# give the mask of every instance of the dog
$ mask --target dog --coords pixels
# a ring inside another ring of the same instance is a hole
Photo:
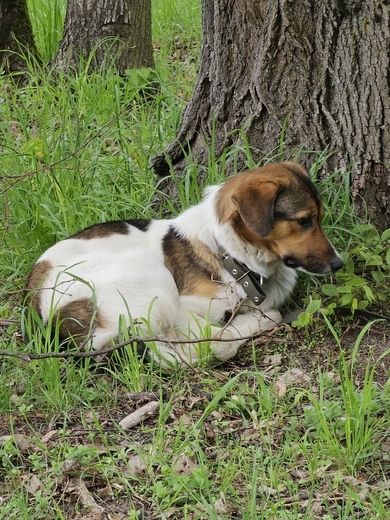
[[[283,161],[236,174],[221,184],[206,188],[203,201],[170,220],[126,220],[100,223],[87,228],[49,248],[38,260],[29,276],[26,290],[28,303],[34,308],[45,324],[58,329],[61,341],[70,337],[77,345],[97,351],[104,349],[118,336],[119,325],[136,328],[139,334],[146,336],[154,335],[163,340],[149,346],[155,360],[164,366],[180,366],[198,362],[202,354],[198,343],[189,340],[208,336],[216,339],[209,343],[209,355],[219,362],[234,357],[239,347],[249,338],[276,327],[282,321],[278,309],[292,292],[296,281],[296,270],[318,275],[332,273],[343,267],[343,261],[322,230],[321,223],[324,212],[320,196],[306,171],[296,163]]]

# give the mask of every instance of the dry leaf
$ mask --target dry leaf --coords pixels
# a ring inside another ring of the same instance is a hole
[[[90,520],[102,520],[104,516],[104,508],[98,505],[95,500],[91,494],[88,490],[83,480],[81,479],[73,479],[69,482],[74,492],[78,494],[81,503],[84,507],[88,507],[90,509],[88,513],[79,519]]]
[[[146,469],[146,466],[143,460],[139,455],[135,454],[131,456],[130,456],[127,462],[129,471],[132,475],[138,476],[143,475]]]
[[[216,435],[215,436],[215,431],[212,426],[209,425],[205,423],[204,426],[205,433],[209,443],[212,444],[214,444]]]
[[[248,428],[247,428],[243,430],[240,435],[241,440],[249,442],[259,438],[260,437],[260,433],[258,428],[252,428],[254,429]]]
[[[184,455],[181,455],[172,466],[176,474],[181,475],[187,476],[191,475],[194,469],[199,467],[198,465],[191,460],[188,456]]]
[[[204,401],[204,398],[202,397],[191,397],[189,400],[188,405],[189,409],[191,409],[199,402]]]
[[[277,495],[278,491],[277,490],[264,485],[259,485],[257,488],[257,490],[261,493],[269,496],[273,496]]]
[[[45,444],[55,435],[57,434],[57,430],[51,430],[45,434],[41,439],[41,442]]]
[[[89,424],[93,424],[94,423],[96,418],[96,414],[95,414],[90,410],[89,410],[85,412],[84,416],[85,422]]]
[[[102,488],[97,491],[98,496],[102,499],[105,500],[109,499],[113,494],[113,489],[109,486]]]
[[[0,442],[7,442],[12,440],[22,453],[32,453],[41,452],[43,449],[38,446],[30,439],[21,434],[15,434],[13,435],[9,435],[0,437]]]
[[[266,355],[263,360],[262,363],[262,365],[278,366],[279,365],[282,363],[282,354],[276,354],[274,355]]]
[[[38,491],[43,489],[43,485],[42,483],[35,475],[31,475],[29,479],[28,477],[24,483],[24,486],[29,493],[33,495],[35,495]]]
[[[293,368],[278,376],[275,383],[275,390],[278,396],[283,396],[285,393],[288,387],[294,385],[299,384],[306,383],[311,380],[310,376],[298,368]]]
[[[307,479],[309,476],[309,472],[300,468],[295,468],[297,469],[292,470],[290,474],[301,481]]]
[[[278,378],[275,383],[274,387],[276,394],[280,397],[284,396],[286,392],[287,388],[287,385],[282,381]]]
[[[82,468],[80,462],[75,459],[67,459],[63,462],[62,469],[63,474],[68,473],[82,472]]]
[[[390,442],[384,441],[380,446],[379,453],[378,455],[382,456],[383,460],[388,461],[390,460]]]
[[[341,379],[339,375],[332,371],[331,371],[327,373],[327,377],[331,380],[333,380],[333,383],[336,387],[337,386],[341,383]]]
[[[184,426],[188,426],[192,425],[192,420],[190,416],[185,414],[184,414],[180,416],[179,420],[179,424],[183,425]]]
[[[214,504],[215,510],[217,514],[224,515],[231,513],[237,512],[238,510],[237,506],[231,502],[227,500],[225,495],[222,491],[220,494],[220,498],[215,501]]]

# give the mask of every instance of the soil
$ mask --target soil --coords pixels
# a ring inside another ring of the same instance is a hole
[[[252,345],[248,344],[242,348],[235,359],[207,370],[188,369],[187,391],[175,402],[169,424],[178,424],[187,417],[191,417],[191,422],[198,419],[213,396],[203,384],[204,376],[218,378],[224,383],[244,370],[258,370],[271,380],[274,374],[296,368],[313,381],[317,380],[319,368],[324,373],[336,374],[340,367],[340,349],[324,322],[323,327],[317,321],[315,333],[294,329],[287,325],[275,330],[270,336],[256,338],[256,359],[254,364]],[[52,490],[67,518],[71,520],[129,520],[129,499],[126,493],[121,494],[119,481],[108,485],[101,472],[92,466],[87,470],[77,461],[68,461],[68,468],[65,463]],[[27,414],[15,412],[12,417],[13,434],[25,461],[26,471],[22,478],[22,484],[33,496],[40,488],[39,479],[34,480],[29,455],[42,452],[39,444],[31,439],[39,439],[49,450],[54,448],[59,441],[57,431],[67,428],[67,443],[76,446],[101,445],[101,454],[105,454],[115,448],[107,447],[94,425],[94,419],[91,414],[80,409],[68,414],[66,418],[48,418],[47,414],[39,412],[35,409]],[[129,449],[133,444],[146,445],[151,437],[155,422],[155,416],[146,419],[142,428],[133,428],[131,435],[131,442],[118,432],[116,425],[121,419],[150,401],[159,399],[159,395],[152,393],[129,394],[125,389],[118,388],[117,405],[114,409],[96,411],[101,429],[110,439],[110,445],[118,449]],[[387,322],[376,322],[362,338],[354,362],[355,385],[361,387],[367,366],[375,366],[374,383],[383,389],[388,384],[390,373],[390,355],[384,355],[390,348],[390,329]],[[346,360],[351,364],[354,348],[366,322],[362,319],[355,322],[345,322],[341,337],[342,350]],[[140,519],[156,519],[162,517],[150,503],[150,497],[135,492],[131,499]],[[0,429],[0,437],[9,436],[11,418],[3,414]],[[169,398],[174,390],[169,380],[161,382],[164,400]],[[212,439],[215,434],[211,425],[205,423],[205,431],[210,441],[210,451],[207,455],[212,458]],[[242,431],[242,425],[237,417],[229,417],[230,421],[236,425]],[[225,518],[242,518],[238,512],[232,511]],[[240,438],[240,442],[249,442],[250,434],[246,433]],[[185,518],[177,513],[165,517],[175,519]],[[322,518],[323,511],[319,509],[318,516],[313,514],[313,519]],[[0,491],[6,496],[7,492],[0,480]],[[56,517],[49,514],[44,518],[48,520]],[[130,470],[124,467],[124,474]],[[198,403],[202,404],[197,412]],[[358,511],[355,518],[360,518]]]

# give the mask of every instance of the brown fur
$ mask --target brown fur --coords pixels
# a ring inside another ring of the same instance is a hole
[[[40,309],[41,293],[40,288],[43,283],[48,272],[52,269],[52,265],[47,261],[41,261],[36,264],[32,270],[29,276],[26,289],[25,288],[26,302],[32,305],[35,310],[39,313]]]
[[[65,305],[56,313],[56,318],[60,324],[59,327],[60,338],[66,338],[70,336],[74,338],[81,338],[85,340],[87,335],[91,328],[91,323],[93,326],[104,327],[104,321],[92,301],[85,298],[85,299],[78,300]]]
[[[181,237],[171,228],[163,241],[164,263],[174,277],[180,295],[191,295],[212,298],[214,297],[218,288],[213,280],[218,280],[218,272],[222,267],[222,262],[213,255],[208,247],[203,242],[189,242]]]

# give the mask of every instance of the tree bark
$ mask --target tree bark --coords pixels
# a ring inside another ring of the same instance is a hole
[[[32,27],[27,8],[26,0],[0,0],[0,50],[2,51],[0,55],[0,68],[6,73],[26,70],[26,62],[22,54],[28,51],[38,58],[38,54],[33,35]]]
[[[184,111],[176,139],[151,162],[158,176],[166,175],[169,160],[179,175],[186,163],[185,154],[189,148],[200,164],[206,166],[208,153],[207,144],[213,142],[215,156],[220,155],[225,147],[241,141],[237,130],[243,128],[256,160],[277,153],[284,125],[284,149],[292,154],[298,150],[321,151],[327,148],[332,154],[321,174],[325,176],[338,169],[351,177],[351,190],[358,212],[363,215],[366,208],[369,219],[379,228],[390,227],[390,213],[387,209],[390,196],[390,127],[390,2],[382,0],[303,0],[299,3],[288,0],[202,0],[202,17],[203,39],[198,77],[192,98]],[[313,154],[300,154],[300,160],[308,167],[313,160]],[[240,166],[245,167],[243,156]]]
[[[124,76],[126,69],[154,67],[151,28],[151,0],[68,0],[63,35],[55,62],[63,70],[73,69],[78,70],[81,55],[86,60],[94,50],[94,66],[101,67],[107,57],[107,51],[115,63],[119,74]],[[113,38],[119,39],[113,42]]]

